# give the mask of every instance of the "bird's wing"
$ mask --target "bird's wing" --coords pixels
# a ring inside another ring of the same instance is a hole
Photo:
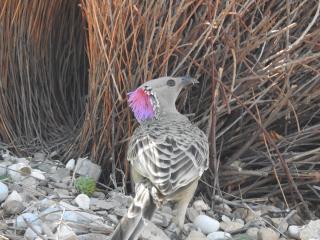
[[[128,159],[133,167],[137,172],[151,181],[163,195],[168,195],[174,192],[178,189],[188,184],[201,176],[204,170],[208,169],[208,144],[206,136],[201,130],[194,126],[189,122],[184,123],[171,121],[170,124],[166,124],[154,123],[147,126],[140,126],[134,133],[129,144]]]

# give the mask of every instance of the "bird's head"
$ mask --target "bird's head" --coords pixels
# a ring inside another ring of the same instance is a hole
[[[166,113],[177,112],[175,105],[178,96],[182,89],[190,85],[199,82],[191,77],[162,77],[155,79],[151,80],[143,84],[135,90],[128,94],[128,101],[136,119],[140,122],[157,118],[161,114]]]

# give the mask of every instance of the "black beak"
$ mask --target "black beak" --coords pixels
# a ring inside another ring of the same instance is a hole
[[[183,86],[186,86],[184,87],[191,85],[191,84],[195,84],[199,83],[197,80],[188,76],[184,76],[186,77],[182,77],[182,82]]]

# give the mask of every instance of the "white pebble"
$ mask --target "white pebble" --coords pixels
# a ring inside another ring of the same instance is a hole
[[[20,194],[14,190],[8,197],[6,200],[6,202],[15,201],[22,202],[23,200]]]
[[[90,198],[85,194],[79,194],[75,199],[76,204],[81,208],[85,210],[89,209],[90,205]]]
[[[75,159],[71,159],[67,162],[66,167],[66,169],[73,170],[75,166]]]
[[[4,201],[8,196],[8,188],[4,183],[0,182],[0,203]]]
[[[288,235],[292,238],[296,239],[300,239],[300,233],[302,229],[302,227],[294,225],[290,225],[292,226],[289,226],[288,231]]]
[[[213,232],[208,235],[207,238],[209,240],[223,240],[232,239],[231,234],[225,232],[219,231],[215,232]]]
[[[205,211],[210,210],[210,207],[202,200],[196,200],[195,202],[194,200],[193,206],[196,210],[200,212],[201,211]]]
[[[45,180],[45,175],[44,177],[43,172],[37,169],[33,169],[31,173],[31,176],[37,179],[41,180]]]
[[[208,216],[204,215],[200,215],[196,217],[194,223],[204,234],[208,234],[214,232],[215,232],[219,229],[220,225],[220,223],[216,220]]]

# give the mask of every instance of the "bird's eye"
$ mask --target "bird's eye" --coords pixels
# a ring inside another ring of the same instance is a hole
[[[167,85],[171,87],[175,86],[175,81],[171,79],[167,81]]]

